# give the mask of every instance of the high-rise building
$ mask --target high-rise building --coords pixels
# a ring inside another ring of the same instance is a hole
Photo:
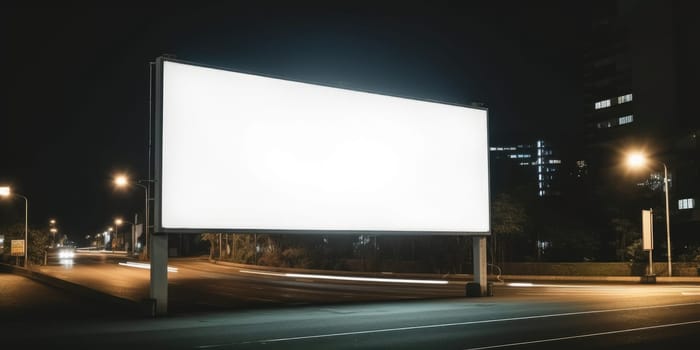
[[[554,158],[553,151],[550,145],[541,140],[537,140],[534,144],[524,144],[505,146],[494,146],[490,148],[492,166],[495,178],[503,178],[505,174],[510,175],[510,184],[503,186],[525,185],[530,187],[533,194],[539,197],[559,196],[560,192],[558,175],[562,160]]]
[[[662,199],[663,162],[668,166],[670,181],[671,212],[673,225],[685,230],[697,230],[700,226],[700,211],[696,204],[700,198],[700,154],[697,143],[700,115],[696,106],[697,84],[700,79],[700,23],[697,19],[700,7],[697,1],[656,1],[607,0],[589,2],[590,24],[584,56],[584,103],[583,107],[587,172],[592,195],[605,205],[619,205],[635,198],[628,183],[652,192],[647,198]],[[643,178],[631,181],[625,178],[624,153],[633,149],[642,149],[658,163]]]

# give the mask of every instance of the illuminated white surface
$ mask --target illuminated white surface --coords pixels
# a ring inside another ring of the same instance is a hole
[[[459,233],[487,233],[489,229],[488,196],[488,157],[486,111],[482,110],[319,86],[207,68],[166,61],[164,65],[163,96],[161,223],[165,229],[228,229],[385,231]]]

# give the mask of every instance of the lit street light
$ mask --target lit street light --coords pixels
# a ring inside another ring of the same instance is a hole
[[[659,161],[655,161],[663,165],[664,171],[664,188],[665,198],[666,220],[667,245],[668,267],[668,276],[671,278],[672,274],[671,241],[670,240],[670,226],[669,203],[668,180],[668,172],[666,164]],[[636,152],[628,155],[627,161],[629,166],[635,168],[643,167],[648,162],[648,158],[644,154],[640,152]]]
[[[115,229],[111,226],[110,226],[106,229],[108,230],[104,233],[107,235],[105,236],[109,238],[110,247],[109,245],[110,250],[114,251],[114,237],[117,235],[112,233],[114,230]],[[107,239],[105,239],[105,244],[107,243]],[[107,250],[106,247],[105,245],[105,250]]]
[[[142,184],[147,183],[154,181],[152,180],[138,180],[135,182],[131,182],[126,175],[121,174],[114,177],[114,183],[117,187],[122,188],[132,185],[137,186],[141,188],[145,191],[145,218],[144,222],[145,244],[146,245],[145,250],[148,257],[149,239],[149,186]]]
[[[131,242],[132,248],[132,255],[134,251],[134,227],[135,223],[125,220],[121,218],[116,218],[115,221],[115,226],[117,227],[125,223],[127,224],[131,224],[132,226],[131,232],[132,232]],[[124,242],[125,250],[129,251],[126,248],[126,238],[125,236],[123,240]]]
[[[17,193],[12,193],[12,192],[9,186],[0,187],[0,196],[4,197],[8,197],[12,195],[25,199],[25,234],[24,243],[25,241],[24,250],[24,267],[27,268],[28,266],[28,259],[27,261],[28,255],[28,199],[27,197]]]
[[[49,227],[50,225],[49,231],[51,232],[52,236],[51,246],[53,247],[56,246],[56,235],[58,231],[58,230],[56,227],[56,220],[54,219],[50,219],[49,222]]]

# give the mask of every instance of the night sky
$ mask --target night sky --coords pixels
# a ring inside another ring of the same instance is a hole
[[[307,2],[200,2],[189,7],[158,6],[126,8],[66,7],[44,8],[14,8],[0,4],[0,33],[3,89],[0,107],[0,185],[8,185],[30,199],[30,227],[46,227],[50,217],[58,220],[59,229],[73,240],[105,230],[116,216],[132,218],[134,213],[143,211],[143,193],[139,188],[118,192],[111,184],[113,173],[124,170],[134,178],[146,178],[148,119],[148,62],[163,54],[173,54],[179,59],[289,79],[459,104],[484,103],[489,108],[491,144],[510,144],[543,138],[566,150],[575,147],[581,127],[581,87],[582,33],[586,24],[583,6],[572,2],[552,1],[470,1],[410,3],[404,2],[327,2],[333,5]],[[23,219],[22,201],[0,202],[0,227]]]

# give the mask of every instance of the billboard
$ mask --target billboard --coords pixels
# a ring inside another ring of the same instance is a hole
[[[243,73],[161,58],[156,66],[156,138],[155,233],[219,232],[338,233],[396,233],[407,234],[484,235],[490,232],[487,127],[487,110],[370,93]]]

